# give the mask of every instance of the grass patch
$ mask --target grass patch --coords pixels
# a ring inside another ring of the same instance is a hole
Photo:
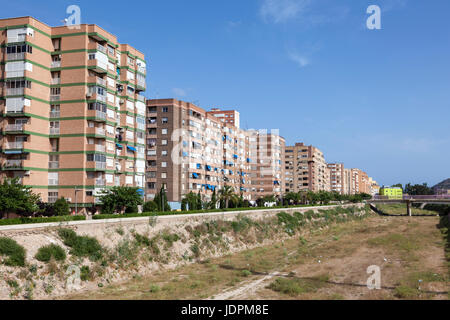
[[[8,238],[0,238],[0,256],[6,256],[6,259],[3,260],[3,263],[8,266],[15,266],[24,267],[25,263],[26,251],[24,247],[18,244],[15,240]]]
[[[293,278],[278,278],[267,287],[267,288],[277,292],[287,295],[295,297],[305,293],[310,293],[315,292],[326,285],[326,283],[328,280],[328,276],[324,275],[316,278],[307,279]]]
[[[51,245],[40,247],[35,257],[38,261],[45,262],[49,262],[52,258],[56,260],[57,261],[64,261],[66,258],[66,254],[65,250],[61,247],[57,245],[53,244],[49,244]]]
[[[1,219],[0,222],[0,226],[11,225],[31,224],[44,223],[60,222],[73,221],[82,221],[86,220],[86,216],[59,216],[55,217],[46,217],[30,218],[26,217],[10,219]]]

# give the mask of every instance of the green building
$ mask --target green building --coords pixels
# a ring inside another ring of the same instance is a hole
[[[403,192],[402,188],[397,187],[393,188],[389,187],[384,187],[380,189],[380,196],[386,196],[390,199],[402,199],[403,197]]]

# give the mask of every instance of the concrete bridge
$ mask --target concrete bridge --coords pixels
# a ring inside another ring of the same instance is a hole
[[[423,196],[404,196],[398,199],[391,199],[385,196],[376,196],[371,200],[367,202],[373,205],[387,203],[387,204],[392,203],[405,203],[407,207],[407,215],[412,216],[412,204],[417,203],[422,204],[421,208],[423,209],[427,204],[439,204],[450,205],[450,195],[427,195]]]

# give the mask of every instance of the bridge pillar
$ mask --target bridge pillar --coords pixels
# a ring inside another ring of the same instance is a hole
[[[406,201],[407,205],[407,215],[411,217],[412,215],[411,201]]]

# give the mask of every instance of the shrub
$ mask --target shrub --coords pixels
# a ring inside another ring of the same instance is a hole
[[[57,261],[64,261],[66,258],[66,254],[65,250],[61,247],[57,245],[53,244],[50,245],[41,247],[35,256],[36,259],[42,262],[49,262],[52,258],[56,260]]]
[[[146,201],[143,207],[143,211],[146,212],[154,212],[158,211],[158,205],[153,201]]]
[[[22,267],[25,266],[25,261],[26,251],[24,247],[18,244],[15,240],[7,238],[0,238],[0,255],[8,257],[2,262],[8,266],[18,266]]]
[[[59,216],[65,216],[70,214],[70,210],[69,203],[65,200],[66,199],[62,197],[56,201],[53,205],[54,210],[56,215]]]
[[[69,229],[60,229],[58,232],[59,236],[63,239],[65,245],[71,248],[70,253],[75,256],[80,257],[88,257],[92,261],[98,261],[102,256],[102,251],[103,249],[97,239],[91,237],[85,236],[78,236],[73,230]]]

